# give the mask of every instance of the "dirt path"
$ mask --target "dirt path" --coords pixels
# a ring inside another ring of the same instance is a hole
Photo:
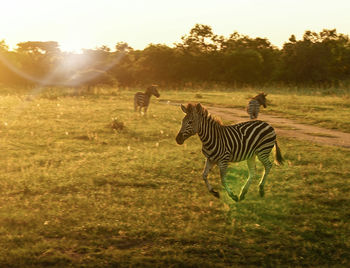
[[[350,149],[350,133],[346,133],[335,130],[326,129],[310,125],[303,124],[295,122],[289,119],[261,113],[259,113],[259,120],[265,121],[271,124],[275,129],[277,135],[294,138],[302,140],[305,140],[325,145],[338,146]],[[249,120],[249,117],[245,110],[241,109],[233,108],[229,108],[210,106],[206,106],[210,113],[218,116],[227,121],[234,123],[236,123]],[[169,101],[161,102],[159,103],[164,103],[172,105],[180,105],[177,103],[170,103]]]
[[[328,145],[350,148],[350,134],[334,130],[326,129],[310,125],[303,124],[295,122],[289,119],[279,117],[260,113],[259,116],[259,120],[268,122],[275,128],[277,135],[285,136],[318,143]],[[211,113],[219,116],[223,119],[228,121],[237,122],[249,120],[249,118],[246,111],[234,108],[208,107],[207,108]]]

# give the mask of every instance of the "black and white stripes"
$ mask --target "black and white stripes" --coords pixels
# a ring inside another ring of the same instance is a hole
[[[207,175],[214,164],[219,165],[222,183],[231,198],[238,201],[238,197],[232,193],[225,180],[226,170],[229,162],[239,162],[244,160],[248,161],[249,177],[240,194],[239,200],[243,200],[250,184],[250,179],[255,175],[255,157],[257,156],[264,166],[265,170],[259,185],[260,196],[264,196],[264,184],[267,176],[272,166],[269,156],[271,151],[274,146],[276,147],[276,160],[280,165],[283,161],[279,148],[277,144],[275,130],[267,123],[259,120],[245,122],[234,125],[224,126],[216,119],[209,115],[208,111],[199,104],[195,105],[189,104],[180,108],[187,114],[183,120],[181,129],[176,138],[177,143],[181,144],[188,138],[197,133],[202,143],[202,151],[207,159],[203,174],[203,178],[210,192],[216,196],[218,196],[217,192],[213,190],[207,179]]]
[[[134,96],[134,110],[137,111],[139,107],[139,111],[141,114],[141,109],[144,108],[144,113],[146,113],[149,105],[151,96],[153,95],[157,97],[157,99],[160,95],[157,89],[157,86],[155,85],[151,85],[153,86],[148,87],[145,92],[137,92]]]
[[[247,112],[249,115],[251,120],[252,119],[257,119],[260,109],[261,104],[265,109],[266,107],[266,98],[267,94],[261,93],[260,93],[249,101],[247,108]]]

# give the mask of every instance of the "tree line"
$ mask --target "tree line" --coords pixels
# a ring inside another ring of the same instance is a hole
[[[188,83],[220,83],[237,86],[246,85],[262,85],[275,82],[298,85],[337,85],[349,82],[350,74],[350,41],[348,35],[337,33],[336,29],[330,30],[326,29],[319,33],[306,31],[300,41],[293,34],[282,48],[278,48],[270,43],[266,38],[253,38],[235,32],[228,37],[215,35],[209,25],[196,24],[187,35],[182,36],[180,42],[171,47],[161,44],[151,44],[142,50],[135,50],[124,42],[117,43],[113,51],[105,46],[94,49],[84,49],[81,53],[61,52],[58,42],[35,42],[31,41],[18,43],[16,49],[10,51],[4,40],[0,41],[0,85],[53,85],[76,86],[110,85],[133,86],[154,83],[162,85],[182,85]]]

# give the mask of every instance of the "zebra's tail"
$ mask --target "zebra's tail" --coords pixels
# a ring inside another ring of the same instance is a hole
[[[275,140],[275,163],[279,165],[283,165],[284,159],[282,156],[280,149],[278,145],[277,140]]]

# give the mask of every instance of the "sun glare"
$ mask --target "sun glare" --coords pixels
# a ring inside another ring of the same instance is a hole
[[[77,40],[71,40],[67,41],[63,41],[59,42],[59,44],[61,51],[66,52],[82,53],[83,45],[82,43]]]

